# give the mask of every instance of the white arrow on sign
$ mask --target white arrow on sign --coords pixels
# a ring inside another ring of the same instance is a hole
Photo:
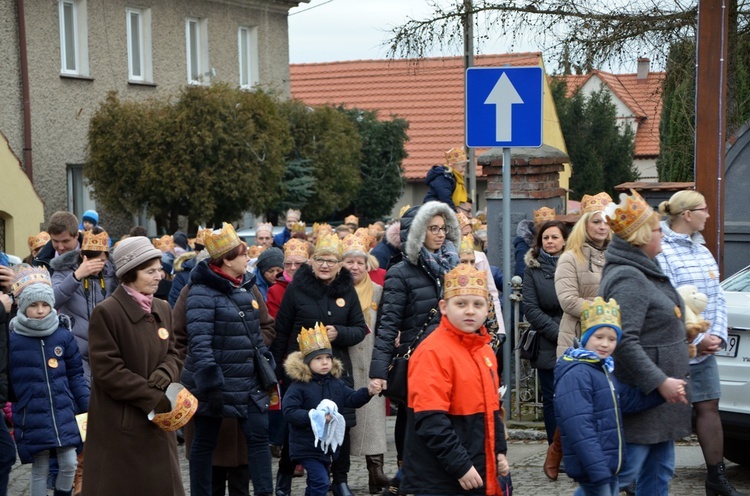
[[[505,142],[512,141],[512,105],[517,104],[523,104],[524,102],[518,93],[505,72],[504,72],[499,79],[486,99],[484,104],[496,105],[496,141],[501,142]]]

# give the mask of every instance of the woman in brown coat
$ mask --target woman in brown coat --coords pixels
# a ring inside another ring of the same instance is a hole
[[[122,283],[113,294],[94,309],[89,326],[89,344],[92,378],[83,487],[83,494],[117,496],[183,496],[184,492],[178,459],[175,434],[161,429],[146,418],[150,411],[165,412],[172,408],[163,391],[170,383],[179,380],[182,364],[176,353],[171,313],[168,302],[152,298],[161,278],[161,253],[144,237],[131,237],[120,242],[114,253],[116,274]]]

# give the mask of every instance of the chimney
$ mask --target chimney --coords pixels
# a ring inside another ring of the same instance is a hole
[[[643,57],[639,57],[637,60],[637,80],[643,80],[647,79],[650,71],[650,59]]]

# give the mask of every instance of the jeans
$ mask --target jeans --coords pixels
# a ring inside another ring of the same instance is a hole
[[[57,458],[59,469],[55,485],[55,490],[66,491],[70,491],[73,486],[74,477],[77,465],[76,446],[56,448]],[[31,496],[47,496],[48,492],[47,487],[47,479],[49,472],[50,451],[46,450],[35,454],[31,472]]]
[[[16,451],[15,444],[10,434],[4,419],[0,415],[0,496],[7,496],[7,491],[9,480],[9,474],[16,460]]]
[[[553,402],[554,394],[554,370],[549,370],[537,369],[538,376],[542,394],[543,411],[543,415],[548,444],[552,444],[554,435],[556,428],[556,421]]]
[[[618,496],[619,492],[618,478],[614,477],[610,483],[601,485],[596,485],[588,483],[579,483],[579,486],[573,496]]]
[[[669,484],[674,474],[675,462],[675,455],[674,440],[649,445],[630,443],[626,443],[626,458],[623,468],[619,474],[619,486],[622,491],[634,481],[636,482],[636,490],[638,494],[658,496],[669,496]]]
[[[318,460],[308,459],[299,460],[307,472],[307,484],[305,492],[305,496],[326,496],[329,488],[329,478],[328,473],[329,465]]]
[[[248,465],[255,495],[271,495],[273,491],[271,457],[268,436],[268,417],[266,412],[261,412],[253,402],[249,404],[248,418],[239,420],[247,441],[248,453]],[[190,482],[192,495],[207,496],[212,495],[212,463],[213,453],[216,447],[222,418],[197,415],[193,416],[195,427],[195,435],[190,454]]]

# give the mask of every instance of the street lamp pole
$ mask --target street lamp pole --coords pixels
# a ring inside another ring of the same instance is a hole
[[[464,8],[465,12],[464,21],[464,62],[465,70],[474,66],[473,4],[473,0],[464,0]],[[467,154],[468,195],[475,210],[477,205],[476,190],[476,177],[475,154],[474,148],[468,147]],[[466,112],[465,115],[465,121],[464,132],[466,132]]]

